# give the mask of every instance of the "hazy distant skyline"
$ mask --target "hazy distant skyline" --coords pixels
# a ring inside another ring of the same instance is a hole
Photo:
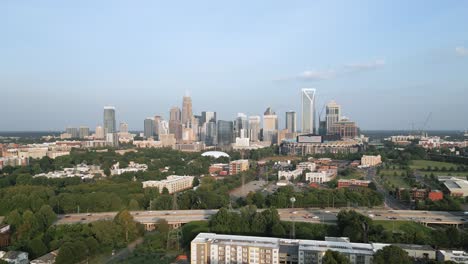
[[[363,130],[410,129],[413,122],[418,129],[431,111],[433,115],[426,129],[464,130],[468,128],[468,36],[468,1],[429,1],[222,1],[28,1],[0,1],[0,99],[1,104],[0,131],[62,130],[67,126],[89,126],[92,130],[103,122],[103,106],[116,106],[116,123],[127,122],[130,130],[142,130],[144,118],[162,114],[167,120],[170,106],[182,106],[182,96],[190,90],[195,115],[205,111],[216,111],[219,120],[233,120],[238,112],[260,116],[270,105],[279,116],[280,125],[284,127],[284,111],[295,110],[300,121],[300,88],[317,88],[317,114],[324,104],[333,99],[342,106],[343,114],[356,121]]]

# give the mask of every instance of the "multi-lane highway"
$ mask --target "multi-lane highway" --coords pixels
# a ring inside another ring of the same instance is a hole
[[[378,210],[355,209],[356,211],[376,220],[414,221],[426,225],[464,225],[466,221],[463,212],[451,213],[452,212],[429,211],[403,210],[394,210],[376,209]],[[149,229],[154,228],[154,224],[160,219],[165,219],[169,224],[177,226],[192,221],[208,220],[212,215],[216,214],[218,210],[214,209],[212,210],[181,210],[159,211],[132,211],[131,213],[135,220],[145,225]],[[294,209],[278,209],[281,220],[286,221],[317,223],[326,223],[331,224],[335,223],[337,219],[337,215],[341,209],[296,208]],[[60,215],[56,224],[88,223],[100,220],[110,220],[114,218],[116,214],[115,212],[107,212],[105,213],[71,214],[67,215]]]

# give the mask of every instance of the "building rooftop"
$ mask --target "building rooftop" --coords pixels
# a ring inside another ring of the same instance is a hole
[[[201,154],[203,156],[208,156],[216,158],[216,159],[220,157],[228,157],[228,158],[230,157],[227,153],[219,151],[208,151]]]

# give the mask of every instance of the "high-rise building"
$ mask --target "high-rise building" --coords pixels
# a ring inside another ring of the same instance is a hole
[[[260,126],[261,120],[260,116],[250,116],[249,119],[249,135],[250,141],[254,142],[259,141],[260,130]]]
[[[144,120],[144,134],[145,138],[150,138],[154,137],[155,133],[154,132],[155,123],[153,118],[151,117],[149,117]]]
[[[173,121],[179,121],[180,123],[181,119],[181,111],[179,107],[175,106],[170,109],[170,119],[168,120]]]
[[[302,116],[302,133],[315,133],[315,105],[316,89],[304,88],[303,88],[301,92],[301,96]]]
[[[175,137],[179,142],[182,138],[182,133],[181,114],[181,109],[175,106],[170,109],[169,132],[170,134],[174,134]]]
[[[238,113],[238,115],[235,121],[234,127],[235,133],[235,137],[243,138],[247,138],[248,136],[248,120],[246,115],[242,113]]]
[[[107,135],[107,133],[112,133],[116,132],[116,126],[115,111],[115,107],[111,106],[107,106],[105,107],[104,108],[104,131]]]
[[[157,115],[154,118],[154,133],[157,139],[158,137],[159,139],[160,130],[159,132],[160,128],[160,125],[162,118],[161,116]]]
[[[159,136],[162,135],[169,134],[169,125],[168,121],[164,120],[161,120],[159,126]]]
[[[336,103],[335,101],[330,101],[326,106],[326,123],[327,131],[329,131],[332,126],[336,123],[341,120],[341,106]]]
[[[202,123],[206,123],[212,121],[216,122],[216,112],[204,111],[202,113],[202,117],[201,121]]]
[[[182,124],[186,127],[191,127],[192,117],[193,116],[192,109],[192,100],[190,96],[187,95],[183,97],[182,112]]]
[[[207,146],[213,146],[217,144],[217,129],[216,122],[212,121],[208,121],[210,122],[205,123],[205,136],[204,141]]]
[[[233,138],[234,140],[233,133],[233,129],[234,129],[232,121],[228,121],[220,120],[217,123],[217,145],[222,146],[227,146],[233,143]]]
[[[70,134],[71,138],[79,138],[79,129],[75,127],[67,127],[66,129],[66,133],[69,134]]]
[[[128,124],[124,122],[121,122],[119,125],[119,132],[122,133],[127,133],[129,132],[128,128]]]
[[[87,127],[81,126],[79,129],[79,138],[85,138],[89,136],[89,127]]]
[[[276,114],[271,108],[272,107],[268,107],[266,111],[264,112],[263,121],[263,141],[267,141],[269,142],[276,143],[277,141],[278,125],[278,118]]]
[[[293,133],[297,131],[296,118],[296,112],[294,111],[289,111],[287,112],[286,113],[286,121],[285,123],[286,127],[285,127],[288,131],[289,133]]]
[[[101,126],[97,126],[95,130],[95,138],[98,139],[104,139],[105,137],[104,128]]]
[[[358,137],[359,133],[359,129],[355,122],[349,120],[345,118],[344,118],[339,121],[334,123],[330,128],[328,131],[328,135],[337,135],[341,137],[342,138],[354,138]]]

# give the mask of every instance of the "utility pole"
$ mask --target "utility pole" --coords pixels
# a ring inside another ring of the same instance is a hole
[[[293,211],[292,220],[292,227],[291,238],[294,239],[295,239],[295,224],[294,213]],[[294,204],[296,200],[295,197],[291,197],[290,199],[291,205],[291,207],[294,211]]]

